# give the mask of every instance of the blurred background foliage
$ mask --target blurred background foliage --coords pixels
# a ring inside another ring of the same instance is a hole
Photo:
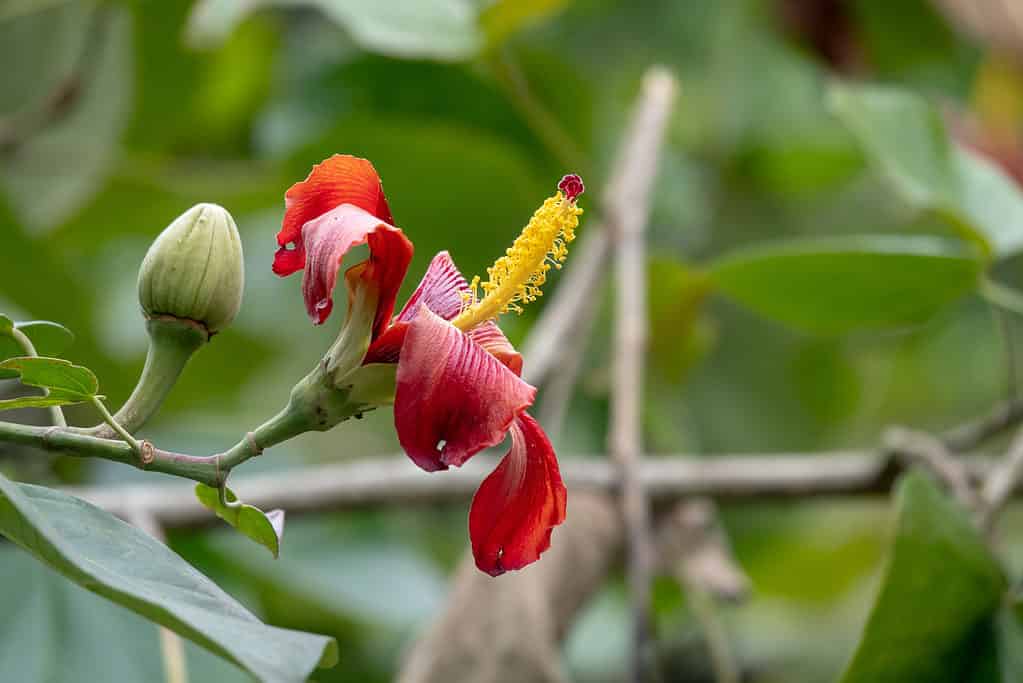
[[[479,272],[500,253],[564,171],[580,171],[591,190],[584,202],[591,222],[643,70],[657,62],[676,73],[682,88],[664,155],[650,228],[652,336],[644,420],[649,451],[666,454],[802,451],[874,446],[883,426],[895,422],[938,429],[985,410],[1006,392],[1005,340],[987,305],[968,295],[909,329],[815,334],[773,323],[715,295],[695,266],[742,247],[785,237],[838,237],[856,233],[949,232],[881,178],[827,102],[828,83],[839,75],[895,84],[926,95],[970,123],[974,142],[1012,173],[1023,112],[1023,72],[975,39],[964,37],[928,0],[635,0],[259,0],[0,0],[0,309],[14,318],[59,320],[78,335],[67,356],[94,369],[113,405],[128,396],[143,361],[146,339],[135,295],[135,272],[151,239],[184,209],[201,200],[221,203],[235,215],[246,248],[247,292],[239,320],[198,355],[145,435],[175,450],[215,452],[273,411],[332,341],[337,323],[313,329],[301,307],[298,278],[278,279],[269,271],[286,188],[332,152],[371,158],[383,178],[396,221],[417,245],[410,284],[436,251],[448,249],[465,273]],[[391,509],[291,520],[280,561],[227,530],[175,533],[172,546],[270,623],[335,635],[342,646],[339,667],[316,673],[321,681],[386,681],[395,674],[401,651],[443,605],[447,576],[464,548],[465,508]],[[741,660],[763,681],[828,681],[842,668],[865,618],[889,529],[889,507],[881,500],[744,505],[725,508],[725,518],[739,559],[754,583],[754,597],[725,615]],[[0,669],[16,680],[155,680],[159,675],[156,628],[45,572],[24,555],[0,546],[0,600],[9,616],[0,627]],[[625,668],[628,629],[623,587],[616,581],[589,607],[569,637],[564,662],[576,681],[619,681]],[[585,350],[585,371],[556,444],[563,459],[604,450],[608,385],[609,310]],[[398,452],[388,411],[324,434],[301,437],[244,466],[247,472]],[[666,581],[654,591],[666,681],[698,680],[698,631],[679,588]],[[40,482],[127,482],[142,476],[133,469],[4,451],[0,469]],[[193,680],[244,681],[244,675],[189,646]],[[521,342],[538,310],[503,322],[513,341]],[[97,658],[95,639],[120,633],[124,645]],[[1020,270],[1011,258],[997,272],[1010,285]]]

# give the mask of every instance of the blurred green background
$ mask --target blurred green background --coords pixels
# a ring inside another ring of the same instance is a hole
[[[14,318],[59,320],[78,335],[67,357],[94,369],[113,406],[128,397],[145,355],[146,338],[134,291],[137,268],[153,236],[196,201],[217,202],[235,214],[246,252],[247,290],[238,321],[195,358],[164,409],[143,433],[165,447],[200,453],[218,451],[273,412],[333,340],[338,321],[313,329],[301,305],[298,276],[281,280],[269,271],[286,188],[335,151],[366,156],[379,170],[397,223],[416,244],[410,285],[437,251],[447,248],[465,273],[480,272],[503,250],[565,171],[584,174],[590,223],[644,69],[663,63],[679,77],[681,92],[664,151],[650,225],[652,338],[644,419],[648,450],[657,453],[738,453],[872,447],[887,423],[939,428],[987,410],[1007,389],[1003,341],[989,308],[967,297],[920,328],[824,338],[794,332],[700,291],[690,269],[731,248],[774,238],[928,228],[866,164],[859,147],[825,105],[826,84],[839,74],[901,85],[1012,131],[1014,102],[983,97],[987,78],[1023,92],[1021,81],[980,42],[965,38],[926,0],[633,0],[373,0],[132,0],[118,1],[0,0],[0,310]],[[337,668],[315,674],[319,681],[387,681],[396,673],[400,654],[444,604],[448,575],[465,546],[465,505],[442,508],[396,508],[290,520],[282,558],[276,562],[228,529],[173,534],[173,547],[270,623],[335,635],[343,653]],[[724,614],[738,654],[759,682],[832,680],[853,648],[876,580],[889,522],[888,505],[879,500],[729,505],[724,515],[739,560],[754,582],[754,597]],[[161,671],[155,627],[53,576],[8,545],[0,562],[0,670],[12,680],[156,680]],[[626,665],[627,613],[622,582],[616,578],[585,611],[566,642],[565,665],[575,681],[620,681]],[[609,389],[610,292],[594,292],[608,300],[583,362],[585,370],[556,443],[562,459],[603,450]],[[326,434],[301,437],[244,466],[245,472],[398,453],[388,410]],[[698,681],[698,632],[680,589],[665,580],[654,590],[665,681]],[[0,467],[21,479],[53,483],[124,482],[153,477],[126,468],[0,449]],[[242,673],[189,647],[193,680],[246,681]],[[522,342],[540,307],[501,323],[514,342]],[[114,632],[124,645],[96,658],[96,642]],[[1008,282],[1019,269],[1011,262],[1000,267]],[[85,424],[92,415],[71,410],[71,418]]]

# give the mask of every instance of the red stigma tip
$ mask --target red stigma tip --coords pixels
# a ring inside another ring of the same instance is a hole
[[[575,174],[568,174],[562,178],[558,185],[558,189],[561,190],[569,201],[575,202],[578,196],[584,193],[585,189],[584,183],[579,175]]]

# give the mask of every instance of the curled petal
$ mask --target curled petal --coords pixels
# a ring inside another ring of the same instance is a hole
[[[564,521],[566,512],[566,492],[552,446],[538,423],[528,414],[522,413],[511,426],[512,446],[499,465],[483,482],[474,497],[469,515],[469,530],[475,562],[480,569],[494,576],[509,570],[520,569],[533,562],[549,547],[553,528]]]
[[[469,332],[469,336],[489,353],[510,369],[517,375],[521,376],[523,364],[522,356],[513,347],[496,323],[490,320],[474,328]]]
[[[442,251],[433,258],[421,281],[393,322],[371,345],[366,356],[364,363],[397,362],[410,323],[417,313],[419,306],[423,305],[445,320],[450,320],[460,312],[462,305],[462,292],[468,290],[468,284],[446,251]]]
[[[394,221],[384,195],[380,179],[374,167],[368,160],[348,155],[334,155],[314,167],[306,179],[291,186],[285,195],[285,214],[277,240],[279,245],[295,244],[297,249],[301,249],[302,227],[308,222],[343,204],[350,204],[360,208],[386,223],[393,224]]]
[[[421,303],[444,320],[450,320],[460,313],[463,305],[463,292],[468,291],[468,284],[447,251],[441,251],[433,258],[421,281],[397,316],[398,321],[411,321],[415,318]]]
[[[370,258],[349,273],[379,287],[378,307],[374,321],[374,338],[384,329],[392,313],[397,293],[413,253],[412,244],[401,231],[362,209],[349,204],[343,204],[304,225],[302,239],[307,249],[306,270],[303,280],[303,294],[307,310],[314,323],[321,324],[327,319],[333,307],[332,295],[336,282],[338,269],[345,254],[354,246],[365,243],[369,244]]]
[[[517,415],[534,402],[535,389],[518,377],[458,329],[422,305],[416,317],[409,325],[397,369],[394,411],[397,435],[404,450],[417,465],[428,471],[442,470],[451,465],[458,466],[480,450],[498,444]]]
[[[435,314],[446,320],[451,320],[461,312],[464,302],[463,294],[469,291],[468,284],[448,253],[444,250],[434,257],[421,281],[393,322],[373,343],[367,353],[365,363],[382,362],[397,362],[410,322],[415,316],[420,305],[424,305]],[[516,374],[521,376],[522,358],[515,350],[495,322],[489,321],[476,327],[468,333],[471,338]]]

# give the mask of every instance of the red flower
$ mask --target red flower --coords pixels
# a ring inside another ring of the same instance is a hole
[[[303,291],[307,311],[317,325],[325,321],[333,308],[332,294],[342,256],[353,246],[368,242],[370,258],[346,271],[350,309],[356,297],[374,297],[377,304],[369,344],[361,363],[397,363],[394,415],[398,439],[409,457],[424,470],[437,471],[460,465],[482,449],[498,445],[510,431],[513,444],[497,468],[482,483],[473,500],[468,520],[476,566],[493,576],[528,565],[549,547],[552,530],[565,519],[566,494],[553,448],[539,424],[525,412],[534,401],[535,389],[520,378],[523,361],[493,320],[498,316],[538,297],[550,267],[561,267],[581,212],[574,202],[584,188],[578,176],[566,176],[558,187],[563,190],[545,202],[510,249],[488,271],[488,281],[468,283],[445,251],[437,254],[402,310],[392,319],[396,295],[412,257],[412,245],[393,221],[378,176],[369,161],[337,154],[315,167],[307,179],[286,192],[286,210],[273,269],[281,277],[304,268]]]

